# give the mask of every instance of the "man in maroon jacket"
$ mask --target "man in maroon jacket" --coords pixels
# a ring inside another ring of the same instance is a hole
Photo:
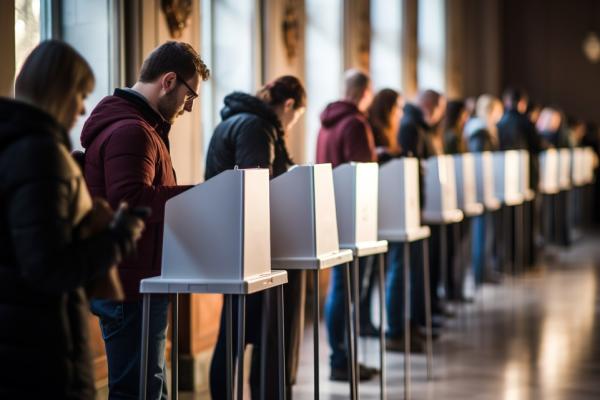
[[[119,272],[127,299],[123,302],[108,300],[96,300],[91,303],[92,311],[99,316],[108,359],[110,399],[137,399],[139,395],[140,345],[142,304],[139,293],[140,279],[160,275],[163,231],[164,206],[167,200],[190,187],[178,186],[170,157],[168,133],[176,118],[192,108],[201,80],[209,79],[209,71],[197,53],[189,44],[178,42],[167,42],[154,50],[143,63],[138,82],[131,88],[116,89],[113,95],[105,97],[95,108],[86,122],[81,135],[81,142],[85,150],[85,177],[92,195],[106,198],[114,209],[124,200],[131,206],[145,206],[151,208],[153,214],[147,221],[146,230],[138,244],[138,254],[119,264]],[[168,297],[154,295],[151,306],[148,378],[148,394],[151,399],[166,399],[165,361],[164,357],[167,323]]]
[[[343,100],[329,104],[321,115],[322,126],[319,133],[317,145],[317,163],[331,163],[333,167],[349,162],[376,162],[377,158],[372,132],[365,114],[372,100],[372,92],[370,78],[363,72],[356,70],[351,70],[346,73],[345,80],[345,96]],[[345,381],[349,379],[347,350],[345,344],[343,265],[333,268],[330,284],[325,306],[325,316],[329,341],[332,351],[330,358],[331,370],[331,379]],[[361,365],[359,369],[359,380],[369,380],[377,371]],[[359,268],[359,278],[362,282],[365,270],[365,259],[361,259],[361,264]]]

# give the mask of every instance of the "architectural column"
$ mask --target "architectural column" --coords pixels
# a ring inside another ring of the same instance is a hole
[[[13,83],[15,72],[15,6],[13,0],[0,2],[0,31],[2,39],[0,42],[0,48],[1,54],[5,55],[0,65],[0,96],[8,96],[12,95],[13,89]]]
[[[418,51],[418,0],[403,0],[403,21],[404,31],[402,55],[403,75],[403,82],[404,94],[407,99],[412,99],[417,93],[417,73]]]
[[[357,68],[369,72],[370,23],[370,4],[369,0],[344,0],[343,41],[343,48],[344,56],[343,61],[344,65],[344,69]]]

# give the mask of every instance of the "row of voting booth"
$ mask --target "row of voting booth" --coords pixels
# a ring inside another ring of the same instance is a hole
[[[267,169],[239,169],[229,170],[169,200],[166,205],[161,276],[142,280],[140,290],[144,297],[140,389],[143,400],[146,392],[147,342],[150,296],[154,293],[173,294],[172,397],[177,399],[177,295],[183,293],[219,293],[224,295],[227,339],[227,399],[242,399],[244,358],[245,295],[268,290],[273,290],[277,314],[279,366],[270,368],[279,375],[280,397],[285,399],[283,305],[283,286],[287,281],[287,270],[311,270],[314,278],[313,314],[314,344],[314,397],[319,398],[319,271],[336,266],[344,267],[346,328],[350,377],[350,398],[358,399],[358,257],[377,256],[380,288],[384,288],[384,256],[390,243],[404,244],[405,326],[405,399],[410,396],[410,372],[409,243],[423,240],[424,251],[425,297],[428,378],[432,378],[431,310],[428,250],[429,225],[455,226],[464,219],[500,209],[501,205],[515,207],[533,199],[534,193],[529,187],[529,154],[524,151],[506,151],[437,156],[421,162],[413,158],[395,159],[381,166],[374,163],[349,163],[332,169],[330,164],[301,165],[270,181]],[[583,186],[593,181],[594,159],[591,149],[578,148],[573,150],[548,150],[540,156],[541,169],[539,189],[542,194],[554,194],[575,185]],[[384,314],[384,291],[380,289],[380,387],[382,399],[386,397]],[[237,361],[233,356],[233,300],[237,298]],[[419,192],[419,170],[424,169],[425,205],[421,211]]]

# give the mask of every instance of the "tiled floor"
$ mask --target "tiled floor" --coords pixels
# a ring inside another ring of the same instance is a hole
[[[412,356],[412,399],[480,400],[561,400],[600,399],[600,236],[595,236],[573,247],[570,251],[554,252],[555,257],[546,261],[547,266],[516,280],[510,280],[499,286],[486,286],[478,292],[476,302],[460,309],[457,318],[448,322],[446,332],[435,345],[434,381],[426,381],[425,360],[423,356]],[[299,379],[294,389],[294,400],[313,400],[312,371],[312,327],[308,326],[305,334]],[[326,332],[321,330],[321,400],[349,399],[347,384],[333,383],[328,380]],[[388,353],[388,400],[403,399],[403,359],[401,354]],[[378,363],[377,341],[369,341],[359,350],[362,358],[366,353],[368,363],[374,365]],[[374,381],[360,385],[360,399],[379,399],[378,383]],[[207,398],[197,394],[185,393],[179,397],[185,400]]]

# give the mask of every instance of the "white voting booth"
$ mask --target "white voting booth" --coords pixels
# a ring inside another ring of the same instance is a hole
[[[477,201],[484,204],[486,210],[493,211],[500,208],[500,202],[495,193],[495,187],[494,166],[493,153],[489,152],[481,152],[472,154],[475,160],[475,167],[476,187]]]
[[[583,151],[584,158],[583,167],[583,178],[584,184],[592,184],[594,181],[594,172],[598,164],[598,159],[596,154],[591,147],[585,147]]]
[[[476,216],[482,214],[484,210],[484,205],[477,201],[475,167],[475,159],[471,153],[465,153],[463,154],[458,154],[453,156],[455,165],[455,175],[457,191],[457,202],[458,208],[462,210],[465,215],[469,217]]]
[[[572,159],[571,163],[572,167],[572,174],[571,178],[573,185],[578,187],[585,185],[585,149],[581,147],[577,147],[572,150]]]
[[[560,191],[559,180],[559,153],[554,149],[548,149],[539,155],[540,166],[540,174],[539,189],[541,194],[555,194]]]
[[[463,219],[463,215],[462,211],[458,209],[457,200],[457,191],[455,178],[454,161],[451,155],[442,155],[429,158],[425,163],[425,204],[423,212],[423,219],[427,222],[434,224],[446,224],[459,222]]]
[[[156,289],[161,283],[168,282],[171,287],[181,285],[195,292],[208,283],[223,290],[218,293],[242,293],[264,287],[263,278],[274,279],[281,284],[287,281],[285,270],[272,274],[270,254],[269,193],[269,175],[267,169],[227,170],[209,180],[190,189],[166,202],[161,277],[142,280],[141,291]]]
[[[558,149],[559,157],[559,167],[558,184],[560,190],[569,190],[571,187],[571,153],[570,149],[564,148]]]
[[[271,216],[271,261],[273,265],[287,269],[307,269],[306,264],[315,264],[314,269],[325,268],[352,260],[351,251],[340,250],[339,245],[337,219],[331,164],[318,164],[316,165],[304,165],[292,167],[288,172],[272,180],[270,184]]]
[[[531,201],[535,197],[535,193],[530,187],[530,156],[528,151],[524,150],[519,150],[519,188],[522,195],[524,201]]]
[[[335,199],[331,164],[319,164],[315,165],[298,165],[274,179],[270,183],[271,219],[271,265],[290,270],[314,270],[313,277],[313,314],[314,356],[313,364],[314,374],[314,388],[315,398],[319,393],[319,363],[318,359],[319,349],[319,270],[351,262],[354,254],[351,250],[340,250]],[[353,373],[350,385],[353,394],[356,383]],[[349,359],[355,360],[352,347]],[[350,324],[351,316],[347,314],[347,324]],[[350,333],[348,341],[355,342]],[[348,287],[348,302],[350,296]],[[346,329],[351,333],[352,329]]]
[[[394,242],[413,241],[428,237],[430,233],[429,227],[421,225],[419,189],[419,161],[415,158],[403,158],[393,160],[381,166],[379,172],[379,201],[378,232],[379,238]]]
[[[177,343],[178,310],[177,295],[181,293],[219,293],[225,295],[225,312],[229,347],[232,341],[233,296],[238,297],[238,328],[243,327],[245,322],[245,295],[273,288],[277,290],[276,302],[279,332],[277,344],[279,352],[283,355],[283,294],[282,285],[287,282],[287,271],[271,271],[269,188],[269,171],[265,169],[236,169],[225,171],[209,180],[182,193],[167,201],[165,211],[161,276],[143,279],[140,284],[140,291],[143,296],[142,342],[140,385],[142,399],[146,399],[150,296],[156,293],[169,293],[175,295],[173,302],[173,341]],[[243,334],[238,331],[238,375],[237,398],[242,399],[244,361],[243,350]],[[234,375],[232,350],[228,347],[227,356],[228,399],[232,397]],[[172,347],[173,368],[172,373],[173,398],[177,398],[177,344]],[[284,372],[279,372],[280,394],[284,392]],[[278,365],[279,370],[284,371],[283,365]]]
[[[523,198],[520,187],[520,172],[519,168],[520,160],[520,155],[518,151],[514,150],[493,153],[494,167],[494,185],[496,197],[508,206],[513,206],[523,203]]]
[[[369,248],[377,254],[382,248],[387,248],[387,242],[378,240],[378,177],[379,168],[377,163],[351,163],[340,165],[333,170],[337,222],[340,247],[354,250],[359,257],[365,255]]]

